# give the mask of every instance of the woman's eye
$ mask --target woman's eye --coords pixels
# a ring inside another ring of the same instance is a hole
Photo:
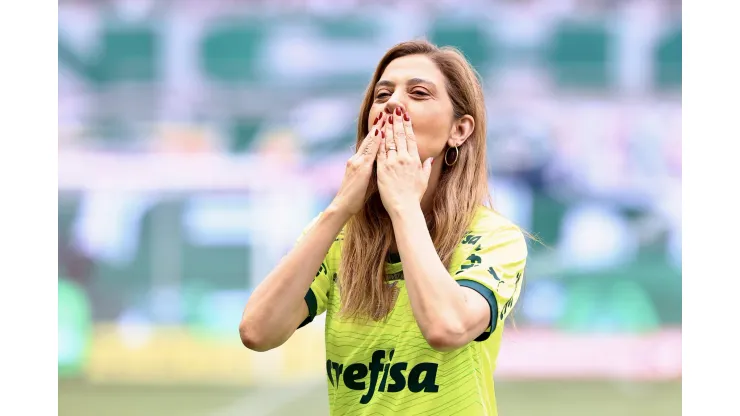
[[[390,96],[390,93],[386,92],[379,92],[376,97],[377,99],[382,98]]]
[[[430,95],[426,92],[422,90],[414,90],[416,91],[412,91],[412,94],[420,96],[426,96]]]

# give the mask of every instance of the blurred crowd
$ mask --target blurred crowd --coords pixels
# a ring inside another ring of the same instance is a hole
[[[148,237],[145,282],[171,304],[170,287],[195,275],[216,288],[253,287],[290,246],[304,225],[324,206],[340,181],[345,159],[351,154],[360,99],[377,60],[386,48],[399,41],[422,36],[459,46],[477,67],[486,91],[489,123],[488,154],[495,207],[547,243],[533,250],[532,280],[530,305],[524,316],[532,322],[552,323],[569,309],[542,311],[542,305],[554,305],[551,285],[570,271],[589,274],[617,270],[624,275],[643,258],[666,258],[660,267],[639,279],[658,279],[670,270],[681,272],[681,127],[680,54],[678,83],[655,78],[663,64],[657,51],[668,36],[677,32],[679,54],[681,0],[482,0],[390,1],[124,0],[68,0],[59,2],[59,101],[60,207],[71,207],[66,230],[60,223],[66,275],[111,273],[136,262]],[[175,242],[220,250],[207,261],[225,262],[227,247],[250,246],[250,257],[264,260],[224,271],[222,283],[213,283],[213,268],[187,264],[188,252]],[[178,197],[177,222],[157,208]],[[668,56],[668,75],[675,73],[676,56]],[[140,298],[133,296],[120,302],[130,309]],[[109,300],[115,283],[98,294]],[[242,188],[231,181],[240,174],[246,178]],[[652,295],[649,282],[642,288]]]

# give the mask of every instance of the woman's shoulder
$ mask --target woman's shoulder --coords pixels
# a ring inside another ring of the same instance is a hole
[[[504,234],[511,236],[521,236],[521,239],[524,240],[524,234],[520,227],[497,211],[484,205],[480,205],[476,211],[467,233],[476,235],[487,236],[487,237]]]

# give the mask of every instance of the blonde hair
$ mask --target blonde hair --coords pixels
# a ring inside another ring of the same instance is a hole
[[[357,127],[357,147],[368,132],[367,121],[374,98],[374,87],[389,64],[397,58],[413,55],[423,55],[430,58],[446,78],[446,88],[452,103],[453,115],[457,120],[466,114],[473,117],[475,125],[470,137],[458,148],[459,153],[457,162],[452,167],[444,165],[434,198],[432,211],[425,216],[434,245],[443,264],[448,268],[454,251],[460,242],[478,207],[483,203],[491,204],[488,188],[486,164],[486,119],[484,99],[481,86],[476,72],[457,49],[450,47],[438,47],[426,41],[410,41],[394,45],[381,59],[366,90],[359,115]],[[393,308],[396,295],[396,287],[386,283],[385,260],[392,243],[393,235],[392,223],[382,204],[378,191],[376,171],[370,181],[365,205],[362,210],[350,219],[346,225],[340,267],[341,314],[350,318],[371,319],[377,321],[384,319]]]

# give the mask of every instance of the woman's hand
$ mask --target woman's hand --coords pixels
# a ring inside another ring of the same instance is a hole
[[[365,203],[367,190],[377,152],[380,145],[382,123],[386,121],[390,116],[382,112],[376,119],[368,134],[363,140],[360,145],[357,152],[347,161],[345,174],[338,192],[331,205],[338,211],[349,218],[359,212]]]
[[[422,164],[419,154],[409,115],[397,107],[386,124],[377,153],[378,169],[378,185],[381,198],[386,211],[392,216],[410,207],[418,208],[427,187],[430,175],[433,158],[429,158]]]

